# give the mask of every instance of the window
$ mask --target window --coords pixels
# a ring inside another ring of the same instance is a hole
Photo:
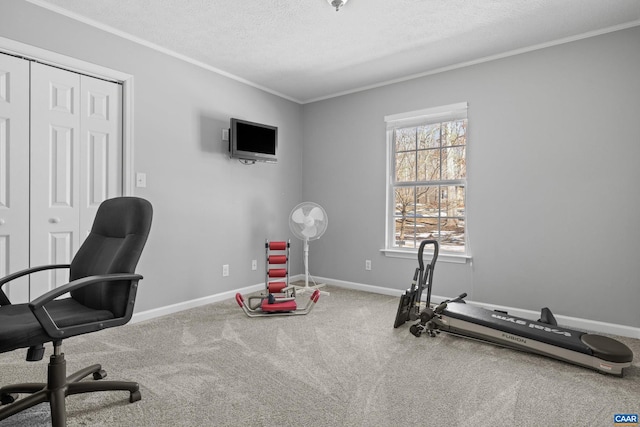
[[[467,104],[463,103],[385,117],[389,147],[389,172],[386,249],[416,249],[423,239],[438,239],[442,253],[468,255],[465,200],[466,190]]]

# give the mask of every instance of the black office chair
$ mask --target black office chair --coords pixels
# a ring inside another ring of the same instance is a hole
[[[106,373],[99,364],[90,366],[67,377],[64,356],[61,350],[62,340],[71,337],[125,324],[132,318],[138,282],[143,276],[134,273],[149,233],[152,219],[152,206],[147,200],[133,197],[120,197],[104,201],[99,207],[91,231],[70,264],[35,267],[12,274],[0,280],[0,352],[6,352],[21,348],[28,348],[27,361],[41,360],[44,353],[43,343],[53,342],[53,354],[49,359],[47,383],[28,383],[11,385],[0,388],[0,418],[2,420],[42,402],[50,402],[52,426],[57,427],[66,425],[65,396],[97,391],[125,390],[130,392],[129,401],[134,402],[141,399],[139,386],[136,382],[111,381],[79,381],[93,373],[94,380],[105,378]],[[1,288],[6,283],[23,276],[38,272],[58,268],[69,268],[70,282],[39,297],[29,303],[12,305]],[[16,400],[16,393],[28,393],[32,395]],[[68,293],[69,298],[55,299]]]

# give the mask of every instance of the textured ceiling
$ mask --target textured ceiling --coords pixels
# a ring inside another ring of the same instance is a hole
[[[303,103],[463,64],[620,28],[640,25],[640,0],[350,0],[338,13],[324,0],[235,0],[27,0],[33,3],[180,55],[220,72],[295,101]]]

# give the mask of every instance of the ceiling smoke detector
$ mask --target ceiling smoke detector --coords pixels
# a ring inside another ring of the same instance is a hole
[[[335,7],[336,11],[340,11],[338,10],[345,5],[348,1],[349,0],[327,0],[329,4],[333,7]]]

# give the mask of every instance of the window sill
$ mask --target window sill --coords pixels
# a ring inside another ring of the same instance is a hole
[[[380,252],[382,252],[385,256],[393,258],[412,259],[417,259],[417,249],[381,249]],[[467,262],[471,262],[472,258],[470,255],[461,254],[445,253],[441,252],[438,257],[438,261],[450,263],[466,264]],[[432,254],[425,252],[424,255],[425,259],[430,258]]]

